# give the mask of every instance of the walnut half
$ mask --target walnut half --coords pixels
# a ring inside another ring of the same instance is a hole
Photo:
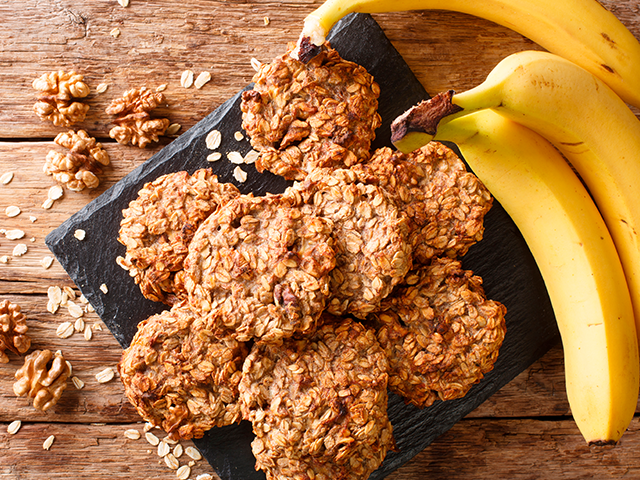
[[[8,363],[9,359],[4,350],[8,350],[17,355],[21,355],[27,352],[31,345],[31,340],[27,334],[28,328],[26,321],[26,315],[22,313],[19,305],[12,303],[7,300],[0,301],[0,363]]]
[[[68,72],[60,71],[44,74],[32,83],[33,88],[39,92],[36,103],[33,108],[35,113],[43,120],[49,120],[56,126],[68,127],[75,123],[83,121],[90,106],[75,100],[86,97],[91,90],[83,80],[84,76],[73,71]]]
[[[110,130],[109,135],[119,143],[126,145],[134,145],[143,148],[152,142],[159,142],[159,135],[164,135],[171,121],[165,118],[152,118],[150,112],[161,104],[165,104],[165,98],[162,93],[153,91],[144,86],[138,89],[131,89],[125,92],[123,96],[113,101],[110,106],[106,108],[106,114],[118,116],[112,121],[116,126]]]
[[[80,191],[86,188],[93,189],[99,185],[98,175],[102,173],[102,166],[109,165],[110,161],[108,154],[101,144],[83,130],[76,132],[72,130],[57,135],[53,141],[57,144],[70,150],[65,154],[52,150],[48,153],[43,170],[48,175],[52,175],[56,181],[66,185],[71,191]]]
[[[25,363],[15,374],[16,381],[13,386],[14,393],[19,396],[26,396],[33,399],[33,406],[38,410],[45,411],[57,403],[67,385],[67,381],[71,371],[61,352],[52,353],[48,350],[36,350],[25,358]]]

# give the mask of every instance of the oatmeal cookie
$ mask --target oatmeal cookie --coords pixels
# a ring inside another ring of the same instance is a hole
[[[343,60],[336,51],[326,44],[319,55],[306,64],[292,58],[290,54],[296,45],[291,42],[286,53],[278,57],[270,64],[263,64],[253,78],[254,86],[252,90],[244,92],[242,96],[243,127],[250,138],[253,148],[261,153],[255,167],[261,172],[266,170],[289,179],[302,180],[311,169],[318,167],[348,167],[368,158],[370,145],[381,122],[377,109],[380,90],[373,78],[364,68],[352,62]]]
[[[480,277],[467,270],[463,270],[459,261],[447,258],[435,259],[431,265],[406,278],[414,285],[398,287],[383,303],[381,312],[370,316],[377,328],[377,337],[388,356],[390,367],[389,389],[419,407],[430,406],[436,399],[447,400],[463,397],[473,385],[481,380],[493,367],[506,332],[505,319],[506,308],[502,304],[486,298]]]
[[[426,265],[432,258],[440,256],[458,257],[464,255],[472,245],[482,239],[484,231],[484,217],[492,205],[492,195],[475,175],[467,170],[465,165],[451,149],[437,142],[433,142],[407,155],[385,147],[376,151],[366,164],[356,165],[353,169],[360,181],[379,185],[393,198],[400,209],[409,219],[414,262]]]
[[[200,227],[193,238],[185,264],[185,284],[191,303],[196,310],[207,316],[219,335],[229,335],[241,341],[257,338],[266,341],[273,341],[296,334],[307,334],[315,329],[317,320],[324,308],[329,291],[329,272],[336,264],[330,235],[331,223],[313,215],[304,215],[298,207],[284,200],[280,194],[257,197],[241,195],[210,216]]]
[[[332,233],[336,255],[336,267],[331,273],[331,297],[326,311],[334,315],[350,314],[362,319],[378,307],[380,303],[391,291],[393,286],[401,282],[412,265],[411,247],[408,243],[408,225],[406,220],[383,190],[377,186],[358,182],[349,170],[318,169],[310,173],[306,180],[291,187],[284,195],[298,195],[304,203],[303,211],[316,214],[331,221],[334,225]]]
[[[394,448],[392,428],[387,415],[387,359],[372,331],[349,319],[344,319],[336,324],[331,322],[320,328],[314,336],[301,340],[286,339],[282,345],[256,343],[244,364],[240,390],[241,405],[244,419],[251,420],[256,437],[252,443],[252,449],[256,459],[256,468],[265,471],[268,480],[286,478],[328,480],[366,479],[382,462],[388,450]]]
[[[150,317],[139,324],[138,329],[129,347],[124,350],[118,369],[127,397],[145,420],[163,428],[173,439],[201,438],[205,431],[215,426],[223,426],[238,422],[241,418],[237,389],[241,376],[242,364],[248,352],[244,345],[232,339],[216,339],[206,322],[184,305],[175,305],[172,309]]]
[[[121,267],[126,269],[140,287],[142,293],[146,298],[171,305],[186,298],[186,293],[182,284],[182,269],[188,246],[198,226],[214,211],[221,205],[240,195],[236,187],[228,183],[219,183],[210,169],[201,169],[191,175],[184,171],[163,175],[156,180],[148,183],[139,191],[138,196],[123,212],[123,219],[120,225],[118,241],[127,247],[125,257],[119,257],[118,262]]]

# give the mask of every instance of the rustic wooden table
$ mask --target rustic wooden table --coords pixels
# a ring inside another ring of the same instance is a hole
[[[247,84],[252,76],[251,57],[267,62],[283,51],[286,42],[295,40],[305,17],[320,1],[212,0],[132,0],[126,9],[115,0],[0,0],[0,174],[14,172],[13,181],[0,187],[0,210],[15,204],[23,213],[13,218],[3,217],[0,228],[23,230],[27,235],[20,241],[0,239],[0,256],[9,256],[8,264],[0,263],[0,296],[20,305],[27,315],[34,348],[61,349],[85,387],[79,390],[70,385],[55,408],[42,414],[13,394],[14,373],[23,362],[11,354],[11,363],[0,365],[0,477],[14,479],[68,478],[117,479],[176,478],[145,439],[131,440],[122,435],[127,428],[143,431],[144,424],[124,396],[119,380],[99,384],[94,375],[118,362],[122,349],[94,312],[83,317],[94,333],[89,341],[79,332],[64,340],[55,335],[59,323],[74,320],[64,308],[55,314],[47,312],[47,289],[51,286],[75,287],[57,261],[47,270],[40,263],[49,253],[44,243],[46,234],[169,142],[169,138],[146,150],[122,146],[109,140],[110,117],[103,112],[111,100],[130,87],[168,85],[165,93],[170,107],[163,112],[184,132]],[[515,479],[640,478],[640,427],[637,418],[617,446],[587,447],[572,420],[564,391],[562,351],[559,345],[389,478],[396,480],[423,479],[504,478]],[[521,36],[495,24],[459,13],[425,12],[373,15],[429,92],[434,93],[449,88],[461,90],[477,85],[501,58],[515,51],[539,47]],[[41,74],[61,69],[82,72],[92,89],[89,115],[80,126],[102,141],[113,160],[96,192],[67,193],[48,210],[41,208],[54,181],[41,170],[55,135],[64,129],[40,121],[33,113],[34,93],[30,83]],[[640,7],[637,0],[603,0],[603,3],[640,39]],[[200,90],[179,86],[182,71],[210,72],[213,79]],[[190,479],[214,470],[202,459],[193,466]],[[12,251],[19,241],[29,246],[26,254],[13,258]],[[9,423],[22,420],[22,427],[14,436],[7,433]],[[56,439],[49,450],[43,450],[43,441],[52,434]],[[95,87],[102,82],[109,86],[105,93],[96,93]]]

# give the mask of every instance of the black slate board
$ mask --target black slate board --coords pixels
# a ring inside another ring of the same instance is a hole
[[[239,144],[232,136],[241,126],[240,97],[240,92],[48,235],[45,242],[122,346],[128,346],[138,322],[167,307],[143,298],[133,280],[114,261],[126,251],[116,240],[122,211],[135,196],[143,184],[169,172],[212,167],[221,181],[232,182],[233,165],[225,161],[208,163],[205,136],[214,128],[222,132],[221,152],[237,150],[244,154],[251,148],[246,140]],[[485,238],[471,249],[463,260],[464,267],[482,276],[487,295],[507,306],[507,335],[494,369],[462,399],[439,403],[422,410],[404,404],[398,396],[390,395],[389,413],[399,451],[388,454],[383,465],[369,478],[378,480],[401,466],[545,353],[559,338],[549,298],[535,262],[517,228],[499,204],[495,203],[485,220]],[[395,117],[428,95],[374,20],[369,15],[355,14],[347,17],[334,27],[329,38],[332,44],[344,58],[361,64],[374,76],[381,89],[379,104],[383,121],[373,147],[390,146],[389,124]],[[253,437],[250,424],[243,422],[238,425],[213,429],[195,443],[223,480],[242,480],[265,479],[264,473],[255,471],[250,445]],[[281,192],[289,183],[271,174],[259,174],[252,166],[246,167],[248,180],[238,186],[243,193],[253,192],[257,195]],[[73,235],[79,227],[87,232],[85,241],[78,241]],[[104,295],[99,287],[105,282],[110,290]]]

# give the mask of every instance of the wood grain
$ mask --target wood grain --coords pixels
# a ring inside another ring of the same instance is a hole
[[[52,285],[73,285],[57,261],[47,270],[39,262],[49,253],[43,239],[50,231],[172,140],[164,137],[160,144],[143,150],[120,146],[107,137],[112,121],[103,109],[130,87],[166,85],[167,106],[158,111],[185,131],[252,80],[251,57],[266,63],[283,51],[285,43],[296,40],[303,19],[320,1],[173,0],[132,0],[129,8],[123,8],[114,0],[0,0],[0,173],[14,171],[13,182],[0,186],[0,228],[25,230],[25,238],[16,242],[0,237],[0,257],[10,255],[17,242],[28,244],[28,253],[0,265],[0,296],[20,304],[27,315],[34,348],[61,349],[86,387],[78,391],[70,383],[57,406],[49,413],[36,412],[25,399],[13,396],[13,375],[22,362],[12,355],[10,363],[0,367],[0,479],[60,478],[119,479],[176,478],[145,440],[130,441],[122,435],[126,428],[142,429],[142,422],[126,399],[119,380],[99,385],[94,374],[117,363],[122,350],[95,313],[86,315],[85,322],[101,327],[88,342],[78,333],[63,341],[54,334],[59,323],[73,319],[63,308],[56,315],[46,312],[46,289]],[[562,350],[558,345],[401,469],[390,476],[391,480],[492,478],[535,479],[640,478],[638,419],[615,447],[587,447],[573,423],[564,389]],[[373,15],[430,94],[450,88],[461,91],[478,84],[500,59],[512,52],[539,47],[518,34],[490,22],[445,10]],[[100,188],[89,192],[67,192],[49,211],[40,207],[54,181],[42,172],[44,159],[61,129],[40,121],[31,110],[36,97],[30,83],[46,71],[74,69],[84,74],[93,91],[86,101],[92,106],[85,121],[78,125],[103,142],[113,164],[105,170]],[[640,6],[636,0],[601,0],[636,35],[640,39]],[[212,80],[200,90],[180,87],[180,74],[186,69],[211,72]],[[7,435],[6,426],[18,418],[24,423],[17,435]],[[6,218],[2,212],[12,204],[23,210],[17,218]],[[44,451],[41,444],[50,433],[57,437],[50,451]],[[190,477],[213,470],[201,460]],[[94,89],[100,82],[109,84],[107,91],[99,95]],[[121,34],[116,38],[110,34],[116,27]]]

